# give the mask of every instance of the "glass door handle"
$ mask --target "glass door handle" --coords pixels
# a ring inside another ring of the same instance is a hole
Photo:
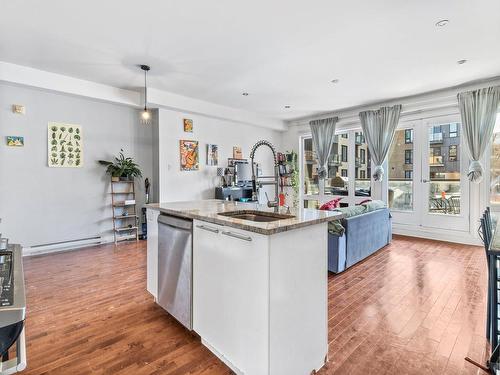
[[[423,184],[424,183],[426,183],[430,182],[430,180],[424,179],[422,179]]]

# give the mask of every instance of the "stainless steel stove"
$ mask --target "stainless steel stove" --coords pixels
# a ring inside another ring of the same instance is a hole
[[[0,375],[11,374],[26,369],[26,351],[25,344],[24,323],[26,312],[26,304],[24,278],[22,260],[22,249],[20,245],[10,245],[5,249],[0,251],[0,360]],[[9,349],[15,345],[16,355],[13,359],[9,357]]]

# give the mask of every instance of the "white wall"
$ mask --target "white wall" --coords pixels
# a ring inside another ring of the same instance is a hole
[[[219,145],[219,166],[227,167],[227,158],[232,157],[233,146],[242,146],[243,158],[248,158],[251,148],[258,140],[263,139],[270,141],[281,151],[281,132],[261,127],[253,126],[205,116],[164,109],[159,109],[158,137],[159,147],[159,171],[160,177],[159,198],[160,202],[205,199],[214,198],[214,189],[219,181],[216,175],[217,166],[206,166],[206,145],[210,143]],[[182,139],[199,141],[200,153],[200,169],[196,171],[180,171],[179,142]],[[263,165],[263,173],[267,175],[273,173],[272,153],[269,149],[264,147],[257,151],[255,160]],[[183,118],[193,119],[194,127],[193,133],[184,133],[183,128]],[[273,192],[269,198],[275,197]]]
[[[143,171],[145,177],[152,177],[152,128],[139,124],[137,110],[127,106],[105,103],[86,98],[0,83],[0,216],[2,220],[0,231],[13,242],[28,246],[78,239],[99,235],[112,236],[109,177],[104,173],[104,168],[96,163],[97,159],[110,159],[123,148],[126,154],[136,158]],[[47,163],[47,124],[50,121],[82,125],[83,141],[83,168],[48,168]],[[25,147],[7,147],[5,139],[7,135],[25,136]],[[14,115],[11,110],[12,103],[26,105],[26,115]],[[143,182],[136,184],[138,203],[144,202]]]

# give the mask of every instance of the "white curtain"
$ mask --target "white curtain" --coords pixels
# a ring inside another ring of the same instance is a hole
[[[471,159],[467,176],[469,180],[475,183],[481,183],[483,176],[483,168],[479,160],[484,153],[487,145],[492,137],[499,105],[500,103],[500,86],[496,86],[477,90],[460,93],[457,95],[462,121],[462,126],[464,138],[467,150]]]
[[[309,125],[311,129],[313,145],[317,155],[318,169],[318,175],[319,179],[324,179],[327,175],[328,160],[335,138],[335,127],[339,117],[337,117],[323,119],[310,121]]]
[[[396,105],[392,107],[382,107],[378,110],[373,110],[360,112],[359,115],[363,132],[365,138],[373,161],[375,165],[373,176],[375,181],[381,181],[384,174],[384,170],[382,166],[386,158],[393,139],[400,116],[402,105]]]

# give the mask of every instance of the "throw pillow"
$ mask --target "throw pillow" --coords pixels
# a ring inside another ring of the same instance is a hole
[[[339,203],[342,198],[340,196],[339,198],[335,198],[328,202],[324,204],[320,207],[320,210],[333,210],[339,207]]]

